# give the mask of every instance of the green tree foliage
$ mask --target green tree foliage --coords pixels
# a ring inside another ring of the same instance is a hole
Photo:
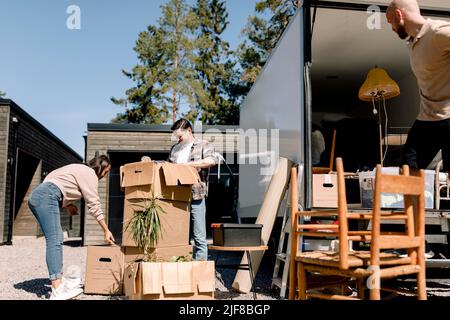
[[[187,116],[191,121],[195,119],[196,113],[192,111],[197,103],[196,98],[202,100],[205,94],[201,85],[196,79],[195,71],[193,67],[196,42],[193,39],[193,35],[198,25],[198,21],[197,16],[184,0],[169,0],[168,4],[162,7],[163,14],[159,22],[164,39],[164,48],[166,79],[162,84],[163,92],[169,92],[172,112],[172,122],[177,120],[180,108],[188,106],[191,110]]]
[[[199,120],[208,124],[238,124],[240,95],[235,93],[240,91],[236,74],[236,62],[227,42],[221,38],[228,24],[228,14],[223,0],[198,0],[193,7],[186,4],[186,0],[167,0],[166,4],[161,7],[162,13],[157,25],[150,25],[145,32],[140,33],[134,50],[137,54],[139,62],[130,72],[123,71],[124,75],[134,82],[135,86],[126,91],[124,98],[110,98],[114,103],[123,107],[126,112],[119,113],[112,123],[148,123],[161,124],[170,120],[175,121],[180,115],[192,121]]]
[[[256,15],[250,16],[248,23],[242,33],[247,39],[239,46],[237,55],[242,71],[239,81],[235,84],[234,95],[246,95],[257,78],[261,70],[272,52],[297,9],[299,4],[299,0],[261,0],[255,4]]]
[[[131,88],[126,91],[126,98],[119,99],[115,98],[111,98],[112,102],[125,108],[125,112],[118,115],[112,122],[119,123],[150,123],[159,124],[163,123],[167,120],[169,113],[162,85],[166,75],[165,66],[163,32],[155,26],[149,26],[146,31],[140,33],[134,49],[137,54],[139,62],[130,72],[122,71],[124,75],[136,83],[136,86]]]
[[[201,92],[205,96],[197,96],[198,103],[195,111],[203,123],[212,124],[238,124],[239,120],[239,109],[235,101],[229,95],[230,84],[232,81],[235,63],[231,61],[231,54],[228,43],[221,38],[222,34],[229,23],[228,16],[224,1],[218,0],[197,0],[194,10],[199,23],[196,34],[196,40],[197,54],[195,58],[195,63],[196,77],[201,84],[203,89]]]
[[[6,97],[6,93],[5,93],[0,90],[0,98],[4,97],[5,95]]]
[[[129,72],[123,71],[124,75],[136,83],[136,86],[126,91],[126,97],[121,99],[111,98],[114,103],[125,107],[126,111],[115,118],[112,122],[147,123],[162,124],[170,118],[175,122],[183,106],[196,106],[196,97],[203,97],[202,87],[196,80],[193,65],[195,46],[193,35],[198,23],[197,17],[184,0],[169,0],[167,4],[162,6],[162,15],[157,26],[149,26],[145,32],[140,33],[134,49],[138,56],[139,63]]]

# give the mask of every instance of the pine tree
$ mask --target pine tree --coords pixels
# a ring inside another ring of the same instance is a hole
[[[162,87],[165,77],[164,45],[163,35],[160,29],[154,26],[149,26],[146,31],[140,33],[134,49],[138,56],[139,64],[134,67],[131,72],[122,71],[125,76],[137,83],[135,87],[128,89],[126,92],[127,97],[121,99],[111,98],[112,102],[122,106],[126,109],[125,113],[118,114],[111,122],[120,123],[149,123],[160,124],[165,122],[168,117],[168,110]],[[128,108],[129,104],[132,107]]]
[[[205,94],[200,83],[195,78],[195,71],[193,66],[195,46],[196,42],[192,38],[194,32],[198,25],[198,21],[197,17],[191,8],[186,4],[185,0],[169,0],[168,4],[162,7],[163,14],[159,21],[165,43],[165,49],[164,53],[165,57],[167,81],[163,83],[163,91],[170,92],[172,115],[173,122],[175,122],[182,107],[187,105],[191,111],[185,116],[191,120],[195,119],[197,115],[195,108],[198,98],[202,99]]]
[[[166,5],[161,6],[162,15],[158,22],[158,26],[149,26],[147,31],[141,33],[134,49],[138,56],[139,64],[135,66],[131,72],[122,71],[124,75],[136,82],[136,86],[126,91],[126,98],[119,99],[111,98],[113,103],[125,107],[126,111],[115,118],[112,122],[151,123],[164,123],[170,118],[175,122],[184,106],[194,110],[198,99],[202,99],[205,95],[201,84],[196,80],[194,66],[194,56],[196,43],[193,38],[194,32],[198,25],[198,20],[192,9],[186,4],[185,0],[169,0]],[[192,120],[198,115],[194,112],[190,112],[187,116]]]
[[[195,58],[195,66],[197,78],[203,89],[201,93],[206,95],[197,97],[198,106],[197,104],[196,112],[203,123],[212,124],[238,124],[239,118],[239,110],[234,102],[228,95],[228,89],[233,73],[235,63],[232,62],[228,42],[224,41],[221,37],[226,28],[229,23],[228,18],[228,14],[224,2],[220,0],[197,0],[194,11],[198,18],[199,24],[197,31],[197,54]]]

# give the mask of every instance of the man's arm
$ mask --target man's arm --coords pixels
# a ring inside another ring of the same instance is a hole
[[[188,165],[189,165],[195,168],[209,168],[215,166],[216,164],[215,160],[211,157],[207,157],[209,158],[201,159],[203,160],[189,162]]]
[[[203,145],[202,149],[203,155],[203,159],[189,162],[188,165],[189,165],[195,168],[200,168],[200,169],[213,167],[214,166],[218,164],[219,160],[215,154],[214,147],[206,141],[203,141]]]

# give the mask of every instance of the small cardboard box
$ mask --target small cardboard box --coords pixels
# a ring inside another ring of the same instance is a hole
[[[313,174],[313,185],[312,196],[313,200],[312,206],[316,208],[337,208],[338,204],[337,178],[337,175],[332,173],[333,174]]]
[[[194,251],[192,245],[186,245],[184,246],[179,246],[159,248],[153,248],[151,252],[155,254],[157,261],[168,261],[166,262],[172,261],[173,257],[188,256]],[[136,247],[123,247],[125,258],[125,264],[135,262],[143,259],[143,250]]]
[[[119,295],[123,294],[123,282],[124,260],[124,254],[120,247],[116,246],[88,246],[87,251],[87,257],[85,279],[84,293],[88,294],[111,295]]]
[[[126,228],[128,222],[132,217],[135,210],[141,209],[147,199],[154,195],[158,203],[164,210],[165,214],[160,215],[162,232],[162,238],[158,242],[157,247],[166,247],[187,245],[189,240],[190,204],[192,196],[192,185],[199,183],[200,178],[196,169],[190,166],[165,162],[160,163],[156,162],[138,162],[125,165],[120,168],[121,186],[125,191],[124,210],[123,236],[122,245],[137,247]]]
[[[130,264],[126,267],[124,278],[125,294],[132,300],[209,300],[214,298],[215,286],[215,270],[214,261],[193,261],[191,262],[166,262],[162,263],[154,262],[145,262]]]
[[[375,170],[371,171],[363,172],[359,172],[359,177],[361,201],[361,207],[366,208],[373,208],[373,192],[375,184]],[[435,171],[431,170],[425,170],[425,208],[431,209],[434,208],[434,203]],[[381,193],[381,208],[404,208],[403,195],[397,194]],[[383,174],[399,175],[399,167],[383,167],[382,170]]]

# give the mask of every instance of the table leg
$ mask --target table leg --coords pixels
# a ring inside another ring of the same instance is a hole
[[[250,253],[249,251],[246,251],[248,263],[249,270],[251,282],[251,289],[253,292],[253,299],[256,300],[257,300],[257,295],[256,295],[254,282],[255,282],[253,270],[251,262],[251,258]]]

